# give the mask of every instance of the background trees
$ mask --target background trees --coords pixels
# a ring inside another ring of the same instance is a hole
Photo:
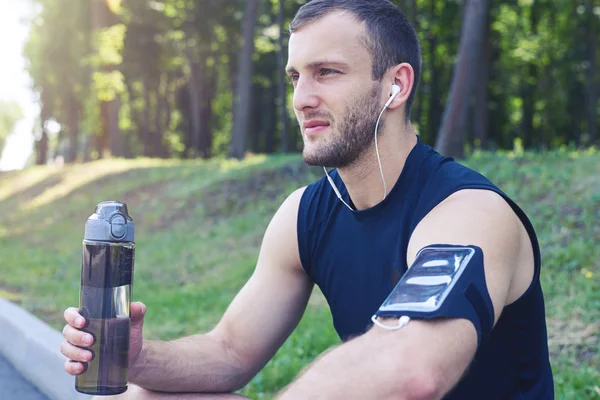
[[[6,139],[12,132],[17,121],[22,118],[23,114],[21,109],[17,103],[13,101],[0,101],[0,153],[1,155],[5,145]]]
[[[32,0],[41,5],[39,14],[32,21],[30,38],[24,51],[41,105],[41,139],[35,144],[39,164],[60,153],[67,162],[113,156],[184,157],[243,156],[245,152],[297,151],[302,145],[289,105],[290,89],[281,73],[287,54],[287,25],[303,0],[126,0]],[[445,154],[460,156],[474,148],[512,148],[518,140],[524,148],[545,149],[568,143],[583,146],[597,142],[599,117],[598,24],[600,9],[592,0],[523,0],[504,2],[496,0],[396,0],[417,28],[423,47],[423,74],[413,112],[413,123],[426,143],[436,144]],[[48,120],[56,120],[61,127],[57,140],[49,141],[44,129]]]

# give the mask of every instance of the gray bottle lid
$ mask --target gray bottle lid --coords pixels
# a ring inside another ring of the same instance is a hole
[[[129,216],[126,204],[118,201],[106,201],[97,205],[94,213],[88,219],[85,226],[84,240],[116,242],[134,242],[134,224],[132,218]]]

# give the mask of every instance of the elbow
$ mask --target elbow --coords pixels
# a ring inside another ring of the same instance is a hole
[[[252,363],[246,362],[242,359],[234,356],[230,354],[230,358],[228,363],[230,372],[229,379],[226,383],[227,388],[227,392],[234,392],[243,389],[254,377],[258,372]]]
[[[442,398],[443,394],[439,384],[432,374],[416,373],[406,379],[401,388],[397,388],[401,398],[408,400],[437,400]]]
[[[242,389],[250,382],[257,372],[251,360],[239,353],[236,347],[228,340],[226,335],[214,330],[205,335],[213,340],[218,349],[217,354],[219,355],[212,365],[212,369],[219,372],[215,375],[219,375],[218,384],[213,390],[219,393],[228,393],[237,391]]]

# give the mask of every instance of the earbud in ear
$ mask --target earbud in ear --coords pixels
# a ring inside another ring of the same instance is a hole
[[[389,99],[386,103],[384,107],[384,109],[388,107],[389,105],[394,99],[399,92],[400,94],[401,88],[397,85],[393,85],[391,95]]]

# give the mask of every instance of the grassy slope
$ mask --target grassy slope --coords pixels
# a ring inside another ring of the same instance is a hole
[[[136,224],[136,264],[134,297],[145,302],[149,308],[146,326],[146,337],[169,339],[206,330],[215,324],[235,294],[252,272],[264,230],[273,213],[284,198],[296,188],[315,180],[320,172],[304,167],[296,156],[267,158],[255,157],[240,163],[228,161],[104,161],[62,168],[32,168],[24,171],[0,174],[0,296],[16,301],[58,329],[62,327],[62,310],[78,302],[80,251],[84,223],[96,203],[109,199],[120,199],[128,203]],[[600,263],[596,246],[600,239],[600,155],[592,153],[571,153],[562,151],[543,155],[524,154],[516,158],[486,153],[473,157],[465,162],[485,174],[516,200],[528,212],[540,236],[544,262],[542,282],[545,291],[552,359],[559,399],[600,398],[600,323]],[[316,295],[299,328],[270,363],[243,392],[254,398],[267,398],[292,379],[301,368],[327,347],[338,342],[325,303]]]

